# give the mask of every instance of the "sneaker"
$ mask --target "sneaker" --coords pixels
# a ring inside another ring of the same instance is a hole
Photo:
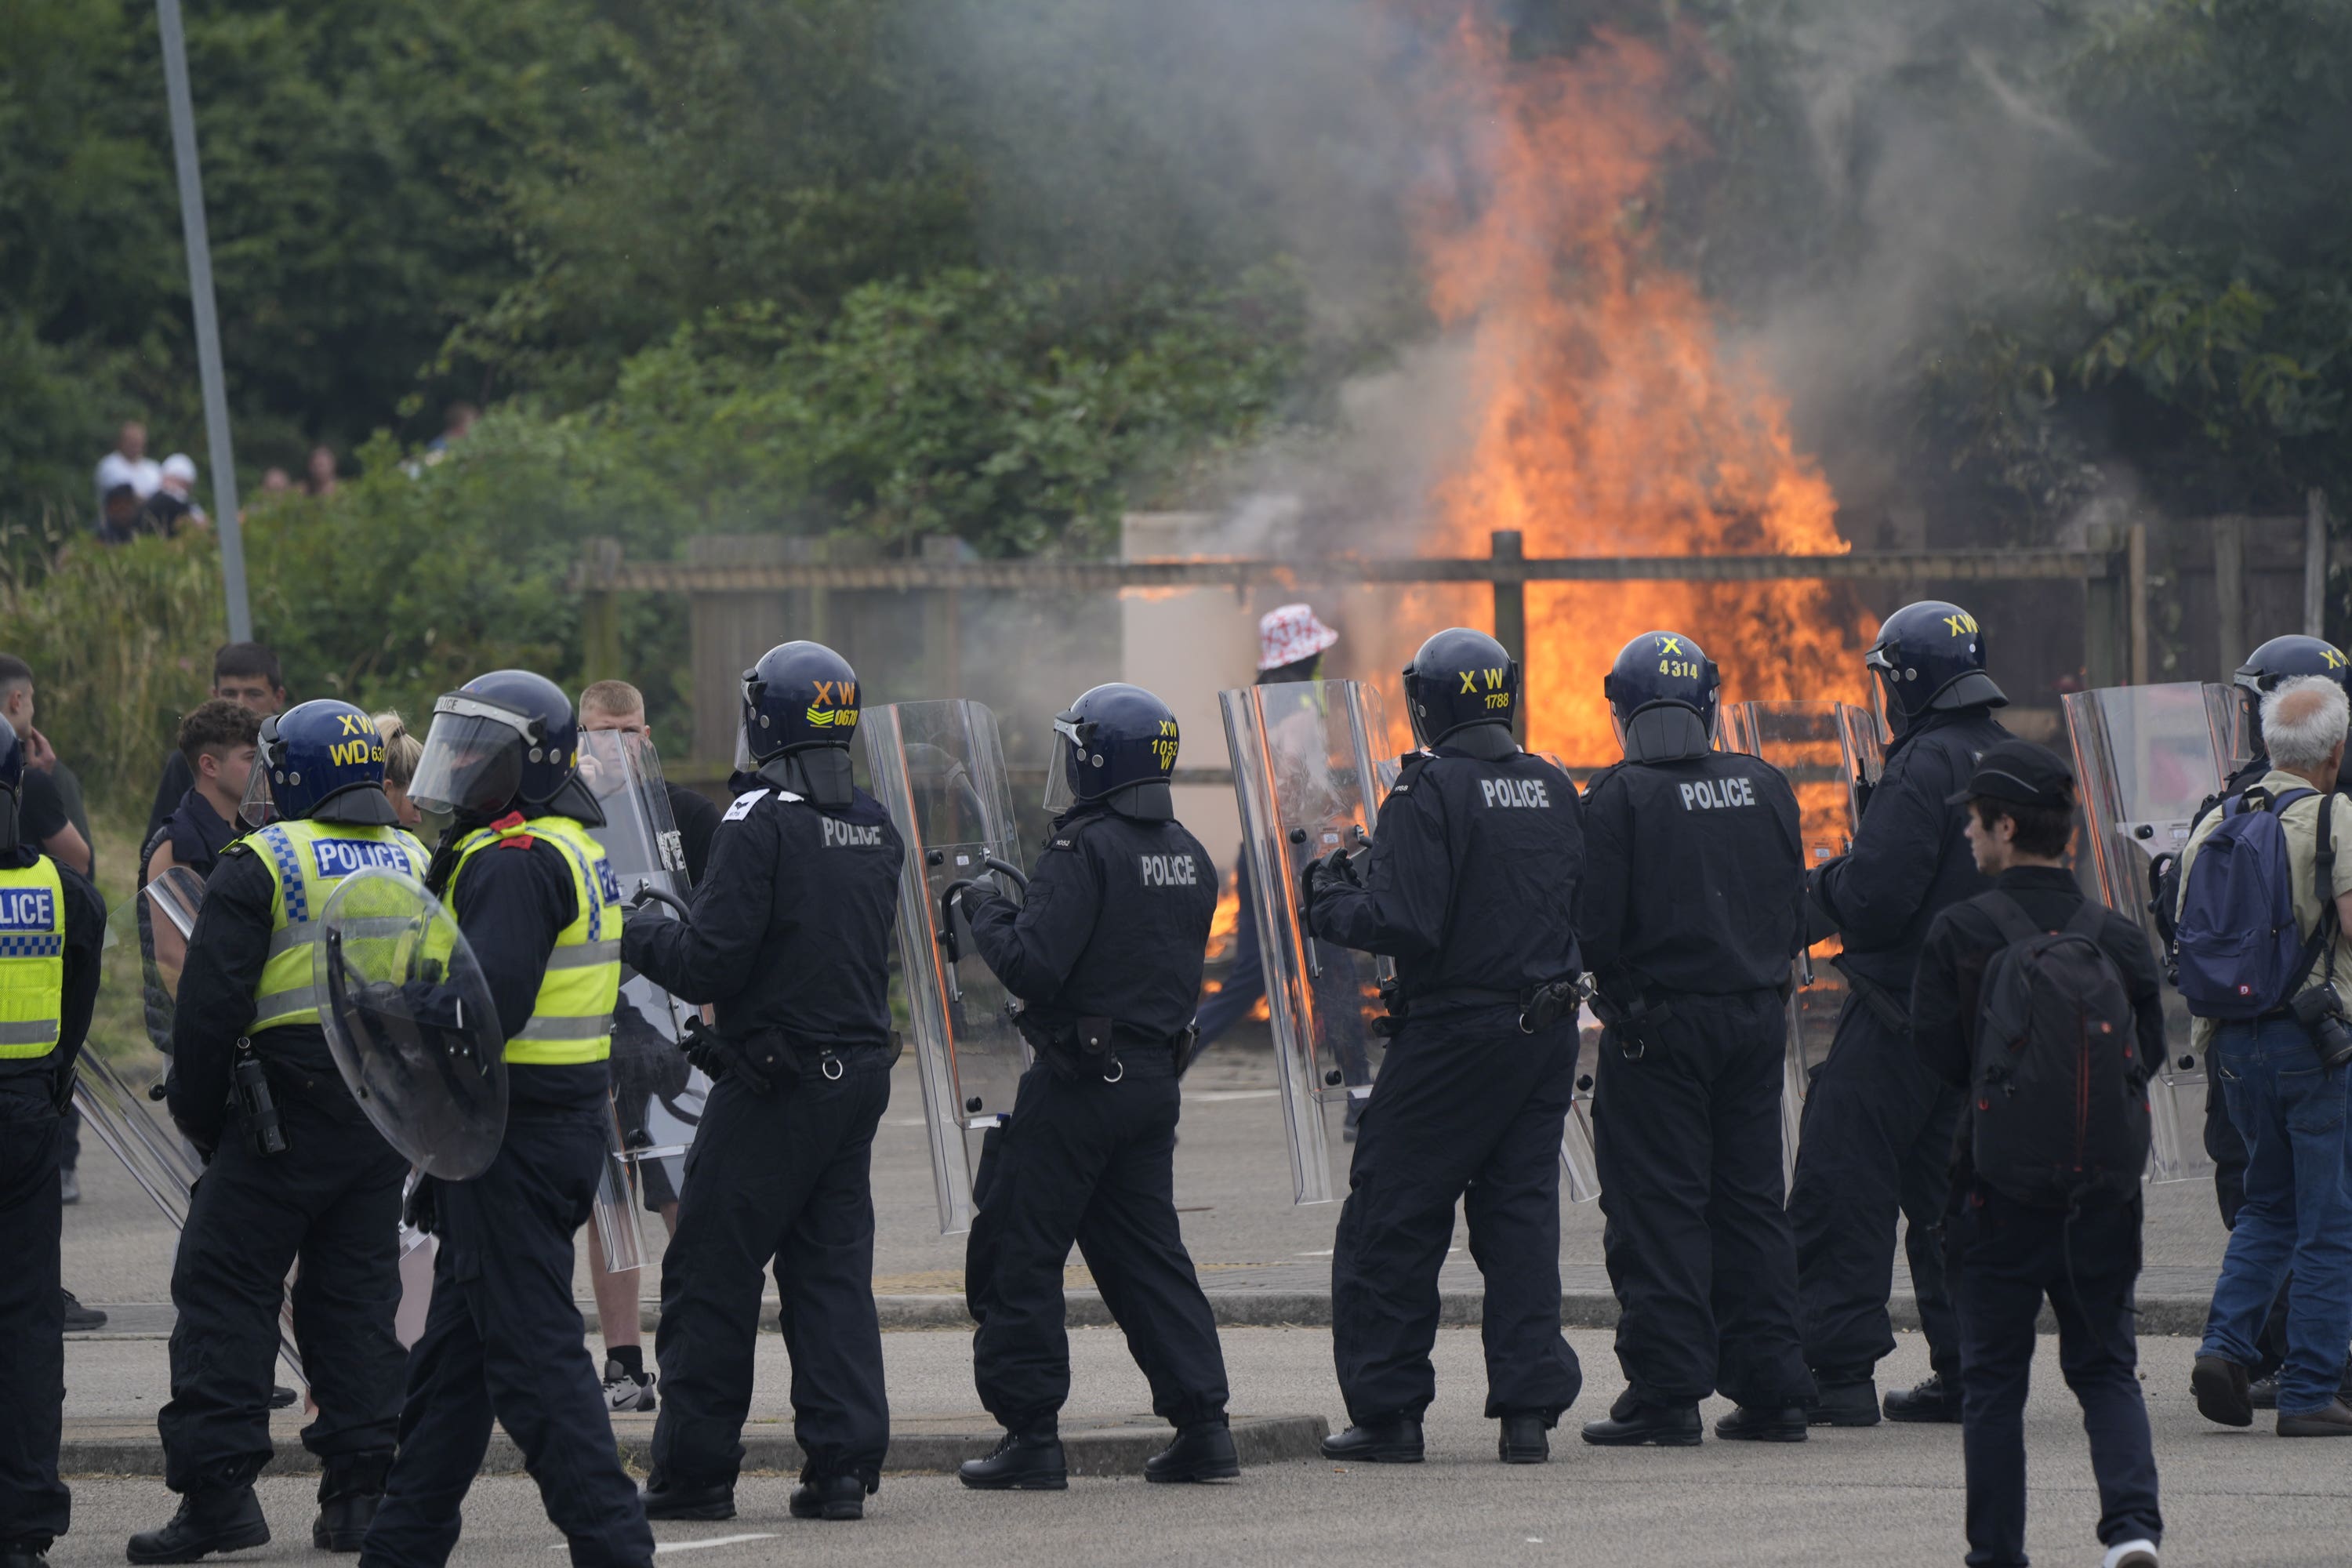
[[[2158,1550],[2154,1542],[2142,1539],[2116,1543],[2108,1548],[2105,1555],[2103,1568],[2159,1568]]]
[[[60,1168],[60,1192],[61,1203],[66,1205],[78,1205],[81,1195],[76,1171],[71,1168]]]
[[[71,1291],[61,1289],[64,1312],[64,1330],[68,1332],[91,1331],[105,1326],[109,1315],[102,1310],[82,1305]]]
[[[616,1360],[608,1357],[604,1366],[603,1384],[609,1410],[615,1413],[651,1412],[656,1410],[657,1401],[654,1390],[655,1377],[650,1373],[632,1374]]]

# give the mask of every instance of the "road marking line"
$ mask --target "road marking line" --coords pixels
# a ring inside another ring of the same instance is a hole
[[[1275,1089],[1248,1090],[1196,1091],[1184,1093],[1181,1098],[1185,1104],[1198,1104],[1261,1100],[1279,1097],[1281,1090]]]
[[[777,1538],[777,1532],[754,1532],[704,1539],[656,1543],[656,1553],[708,1549]],[[548,1550],[569,1551],[569,1542],[553,1544]]]

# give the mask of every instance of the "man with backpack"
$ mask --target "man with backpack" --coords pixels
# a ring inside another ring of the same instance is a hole
[[[2150,942],[2133,921],[2084,899],[2064,859],[2074,824],[2074,778],[2062,760],[2039,744],[2011,739],[1985,750],[1954,804],[1967,806],[1967,844],[1992,889],[1946,909],[1927,934],[1911,996],[1916,1045],[1929,1073],[1967,1089],[1945,1226],[1948,1276],[1959,1321],[1968,1563],[1974,1568],[2023,1568],[2027,1489],[2022,1415],[2036,1344],[2036,1318],[2046,1295],[2058,1323],[2063,1373],[2081,1405],[2099,1492],[2105,1568],[2157,1568],[2162,1528],[2149,1424],[2137,1379],[2132,1300],[2141,1261],[2141,1176],[2149,1151],[2148,1075],[2166,1049],[2160,982]]]
[[[2184,850],[2176,946],[2179,987],[2194,1016],[2213,1021],[2207,1061],[2221,1082],[2231,1121],[2248,1147],[2244,1200],[2230,1241],[2191,1382],[2200,1412],[2223,1426],[2251,1426],[2250,1369],[2259,1362],[2258,1335],[2286,1271],[2294,1273],[2286,1359],[2277,1376],[2277,1431],[2282,1436],[2352,1436],[2352,1409],[2338,1394],[2344,1347],[2352,1331],[2352,1194],[2347,1194],[2347,1071],[2352,1047],[2335,973],[2352,964],[2343,929],[2352,918],[2352,857],[2338,857],[2336,842],[2352,836],[2352,810],[2336,795],[2350,712],[2344,687],[2324,675],[2284,679],[2261,700],[2262,737],[2273,768],[2260,782],[2199,823]]]

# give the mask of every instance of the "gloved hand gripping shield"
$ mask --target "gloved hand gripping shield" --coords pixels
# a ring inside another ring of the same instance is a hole
[[[646,1184],[672,1196],[682,1188],[684,1157],[695,1132],[710,1080],[689,1065],[682,1049],[688,1024],[698,1012],[633,969],[625,968],[614,1021],[611,1059],[617,1155],[599,1190],[597,1221],[608,1268],[621,1272],[642,1266],[643,1245],[638,1227]],[[579,776],[597,800],[605,822],[589,830],[604,851],[625,898],[669,919],[691,891],[684,852],[656,752],[648,737],[614,731],[585,731],[579,735]]]
[[[389,868],[370,868],[340,882],[317,917],[323,929],[313,953],[314,983],[321,1001],[321,1024],[331,1053],[355,1100],[386,1141],[427,1175],[444,1180],[466,1180],[486,1170],[502,1143],[508,1094],[504,1043],[494,1000],[474,954],[450,912],[415,878]]]
[[[1394,976],[1391,961],[1346,949],[1312,934],[1303,916],[1301,876],[1307,863],[1339,852],[1356,858],[1365,849],[1386,786],[1375,752],[1387,733],[1377,689],[1352,680],[1257,685],[1220,693],[1242,825],[1246,897],[1255,900],[1297,1204],[1328,1203],[1344,1188],[1343,1149],[1371,1092],[1386,1036],[1376,1026],[1387,1020],[1380,986]]]
[[[2158,856],[2176,855],[2185,847],[2199,805],[2221,788],[2231,752],[2229,716],[2233,696],[2212,701],[2209,687],[2185,682],[2067,693],[2063,703],[2073,748],[2086,852],[2095,870],[2102,901],[2143,927],[2163,964],[2165,942],[2150,906],[2152,870]],[[2153,1130],[2149,1177],[2158,1183],[2207,1178],[2213,1170],[2202,1141],[2207,1067],[2191,1053],[2191,1021],[2177,989],[2165,987],[2167,1052],[2148,1085]]]
[[[898,909],[900,953],[922,1087],[942,1235],[969,1230],[974,1210],[972,1189],[983,1138],[1011,1110],[1032,1053],[1016,1026],[1017,1004],[974,952],[960,902],[945,897],[955,884],[992,881],[1004,890],[1019,887],[1020,851],[996,721],[979,702],[957,700],[903,703],[865,710],[860,727],[873,789],[908,847]]]
[[[1724,749],[1760,757],[1786,775],[1797,797],[1807,872],[1849,850],[1869,794],[1883,772],[1882,733],[1874,709],[1822,700],[1818,701],[1745,701],[1723,709]],[[1826,1059],[1849,989],[1834,961],[1842,948],[1834,933],[1815,942],[1792,964],[1782,1103],[1784,1180],[1792,1182],[1802,1114],[1812,1072]]]
[[[104,945],[110,973],[137,954],[141,1004],[139,1026],[131,1039],[91,1039],[77,1058],[73,1099],[91,1131],[121,1163],[176,1232],[185,1228],[192,1192],[205,1162],[173,1125],[161,1104],[171,1053],[176,990],[204,894],[204,881],[189,868],[173,867],[110,912]],[[290,1300],[280,1311],[279,1356],[299,1384],[308,1385],[290,1332]]]

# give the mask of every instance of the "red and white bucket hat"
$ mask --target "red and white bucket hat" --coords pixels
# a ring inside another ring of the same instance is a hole
[[[1318,620],[1309,605],[1299,603],[1280,606],[1263,616],[1260,625],[1261,647],[1257,668],[1263,672],[1302,661],[1335,645],[1339,634]]]

